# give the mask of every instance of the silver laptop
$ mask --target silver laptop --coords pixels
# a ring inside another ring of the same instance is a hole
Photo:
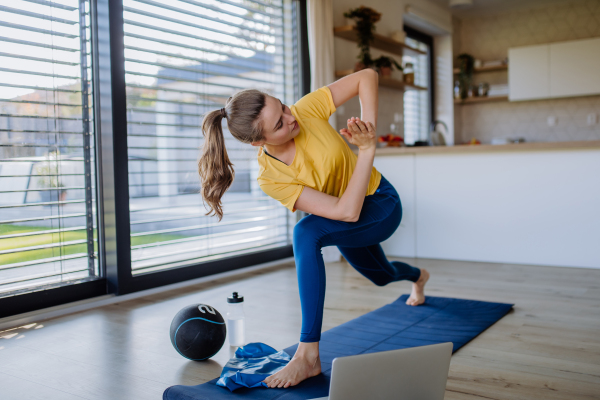
[[[340,357],[333,360],[329,396],[312,400],[389,400],[393,399],[404,400],[443,400],[445,391],[453,345],[451,342],[354,356]]]

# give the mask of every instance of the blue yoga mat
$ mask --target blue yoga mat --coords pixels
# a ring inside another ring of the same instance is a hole
[[[167,388],[163,395],[163,400],[217,400],[221,399],[302,400],[327,396],[329,391],[330,372],[333,359],[337,357],[414,347],[445,342],[453,342],[455,352],[508,313],[514,305],[510,304],[427,296],[425,304],[418,306],[409,306],[404,303],[409,295],[403,295],[394,302],[327,331],[322,334],[320,345],[320,352],[322,367],[322,374],[304,381],[296,386],[285,389],[254,388],[250,389],[244,388],[231,392],[227,389],[216,385],[218,378],[203,384],[195,386],[178,385]],[[283,350],[291,356],[296,352],[297,344]]]

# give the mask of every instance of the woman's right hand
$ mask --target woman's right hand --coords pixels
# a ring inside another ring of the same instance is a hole
[[[376,134],[374,126],[371,122],[362,122],[359,118],[353,117],[347,120],[347,126],[349,127],[340,130],[340,134],[346,138],[350,143],[356,145],[360,150],[375,149],[376,145]]]

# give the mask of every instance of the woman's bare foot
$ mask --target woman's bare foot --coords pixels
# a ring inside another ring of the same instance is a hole
[[[425,303],[424,287],[430,276],[427,270],[421,268],[421,273],[420,277],[417,281],[413,283],[412,290],[410,297],[407,300],[405,304],[415,306]]]
[[[317,375],[321,373],[321,366],[319,352],[318,342],[311,342],[309,343],[301,342],[292,360],[280,371],[266,378],[263,382],[265,382],[269,388],[287,388],[296,385],[304,380]]]

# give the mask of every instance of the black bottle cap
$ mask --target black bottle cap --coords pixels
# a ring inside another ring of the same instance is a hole
[[[244,300],[244,298],[238,296],[238,292],[233,292],[232,296],[227,298],[227,302],[230,303],[242,303]]]

